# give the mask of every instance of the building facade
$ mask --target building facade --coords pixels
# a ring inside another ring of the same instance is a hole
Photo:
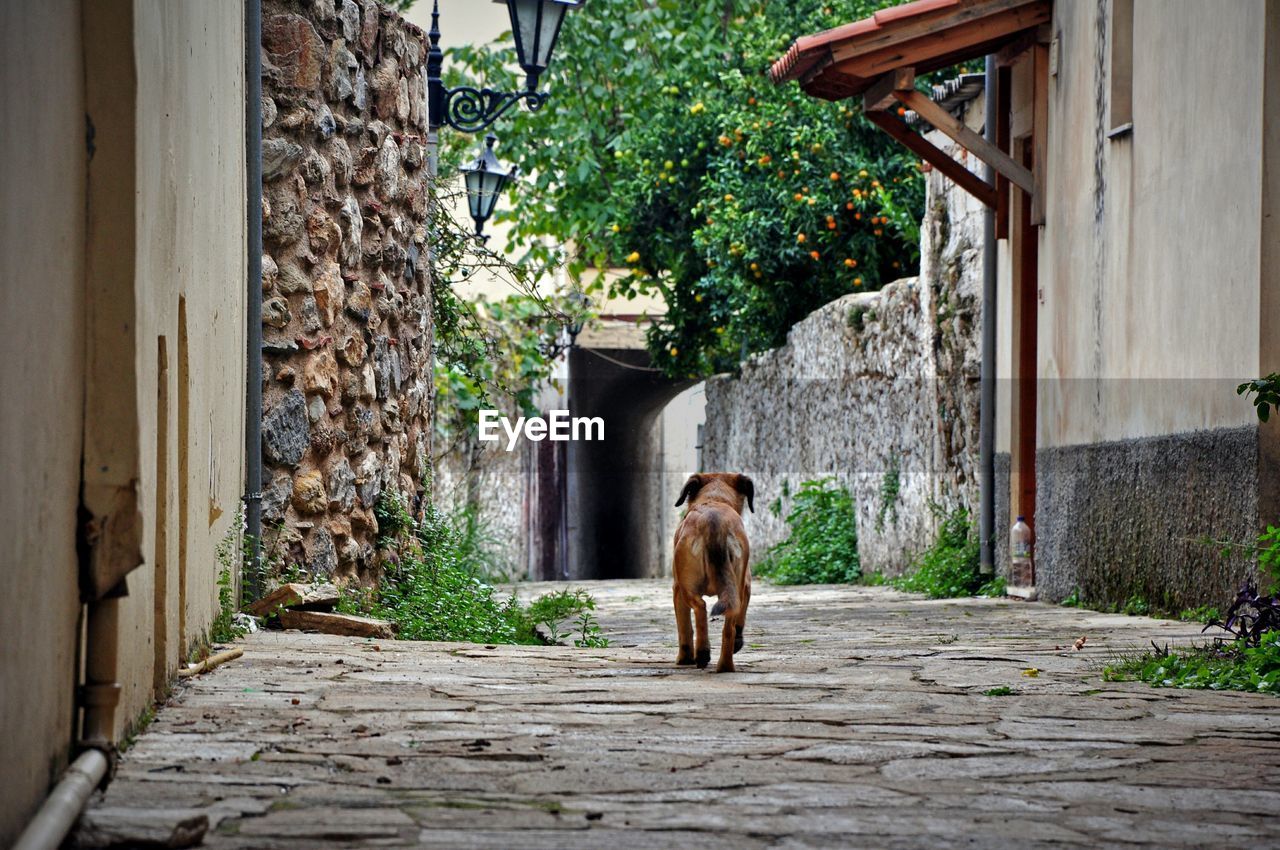
[[[75,752],[81,736],[77,698],[82,666],[93,666],[104,641],[85,637],[91,622],[112,637],[117,691],[113,740],[163,693],[180,663],[199,646],[218,608],[218,543],[238,534],[237,513],[243,491],[246,267],[244,24],[242,3],[170,3],[163,0],[54,0],[46,3],[6,3],[0,11],[2,225],[0,229],[0,338],[6,366],[0,378],[0,464],[7,478],[0,492],[0,563],[7,594],[6,614],[0,618],[0,725],[6,742],[5,793],[0,809],[0,845],[10,845]]]
[[[860,96],[866,116],[992,208],[996,259],[994,372],[985,376],[994,391],[994,530],[998,564],[1007,562],[1007,531],[1016,516],[1025,516],[1035,531],[1036,581],[1024,591],[1055,601],[1076,594],[1094,604],[1120,604],[1134,599],[1174,612],[1201,604],[1223,604],[1255,568],[1247,549],[1261,529],[1280,518],[1277,425],[1260,425],[1235,384],[1280,369],[1280,218],[1275,215],[1280,168],[1280,2],[1241,0],[1209,4],[1186,0],[917,0],[840,28],[800,39],[771,70],[775,81],[797,80],[812,95],[835,100]],[[989,55],[995,104],[989,136],[962,132],[920,102],[915,76]],[[900,106],[925,111],[993,171],[988,179],[925,142],[893,113]],[[1240,544],[1224,555],[1210,540]]]

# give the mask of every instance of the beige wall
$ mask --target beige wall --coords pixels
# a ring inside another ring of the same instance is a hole
[[[0,625],[0,738],[4,741],[4,803],[0,805],[0,846],[8,846],[64,764],[71,738],[78,602],[75,530],[80,454],[80,415],[83,387],[82,256],[84,204],[84,114],[78,0],[55,0],[42,4],[4,3],[0,12],[0,196],[0,336],[4,367],[0,372],[0,463],[0,581],[7,599]]]
[[[1045,448],[1249,424],[1253,412],[1234,395],[1234,384],[1260,370],[1259,326],[1264,0],[1205,3],[1198,0],[1136,0],[1134,16],[1133,133],[1116,139],[1104,138],[1110,127],[1106,108],[1098,109],[1098,5],[1084,0],[1062,0],[1055,4],[1054,35],[1058,40],[1058,73],[1050,79],[1049,144],[1046,222],[1041,234],[1038,362],[1040,382],[1038,445]]]
[[[234,517],[243,481],[245,239],[242,4],[237,0],[201,3],[130,0],[97,0],[92,14],[134,26],[114,32],[82,21],[83,4],[74,0],[0,5],[0,56],[5,84],[0,90],[0,264],[0,339],[5,367],[0,376],[0,469],[0,567],[8,605],[0,623],[0,731],[5,742],[4,799],[0,806],[0,847],[9,845],[65,765],[74,737],[79,605],[75,540],[83,450],[111,458],[113,476],[138,495],[142,565],[131,573],[121,609],[118,732],[139,715],[177,666],[181,649],[209,626],[217,596],[214,548]],[[95,158],[86,160],[86,112],[95,128]],[[101,322],[112,306],[125,305],[125,322]],[[180,299],[185,299],[186,337],[180,332]],[[136,445],[109,445],[121,433]]]
[[[215,546],[233,525],[243,487],[245,306],[245,203],[243,23],[241,0],[212,3],[172,3],[165,0],[135,0],[134,43],[137,70],[136,207],[137,364],[140,372],[138,409],[143,446],[140,454],[144,565],[130,577],[131,593],[122,606],[122,722],[136,715],[151,698],[155,639],[166,640],[165,664],[170,672],[210,624],[217,606]],[[161,404],[160,337],[167,352],[163,382],[169,402]],[[157,501],[157,472],[166,466],[165,497]],[[165,594],[165,605],[152,604],[157,586]],[[163,629],[156,629],[156,616],[164,616]],[[162,520],[155,514],[162,505],[166,512]],[[158,447],[168,443],[163,461]]]

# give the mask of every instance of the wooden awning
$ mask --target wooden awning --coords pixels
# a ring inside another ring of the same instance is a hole
[[[1037,28],[1051,20],[1053,0],[917,0],[878,12],[872,17],[796,40],[785,55],[771,66],[770,75],[776,84],[796,80],[807,94],[824,99],[839,100],[862,95],[865,116],[986,204],[996,207],[996,187],[974,174],[917,133],[890,111],[896,101],[916,113],[981,159],[1007,180],[1034,196],[1036,183],[1031,172],[967,127],[915,88],[915,76],[1022,44],[1029,46]]]
[[[808,95],[837,101],[862,94],[880,77],[899,68],[910,67],[919,75],[994,52],[1026,31],[1051,19],[1051,0],[919,0],[882,10],[868,18],[796,40],[784,56],[772,65],[769,74],[775,83],[797,80]]]

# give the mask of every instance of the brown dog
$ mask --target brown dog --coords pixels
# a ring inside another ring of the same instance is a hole
[[[673,591],[679,646],[677,664],[706,667],[710,659],[708,616],[703,596],[717,596],[718,600],[711,612],[712,617],[723,613],[725,620],[717,672],[734,672],[733,654],[743,646],[743,630],[751,589],[748,542],[741,516],[744,503],[754,512],[754,485],[749,477],[731,473],[700,473],[689,477],[676,504],[677,508],[689,500],[689,509],[677,529],[674,542]],[[696,643],[691,622],[691,609],[697,612]]]

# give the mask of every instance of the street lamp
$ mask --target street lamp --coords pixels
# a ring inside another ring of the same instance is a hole
[[[569,298],[576,311],[565,326],[570,338],[569,350],[571,350],[576,344],[577,337],[583,330],[588,309],[591,301],[581,292],[576,290],[570,294]]]
[[[547,92],[537,92],[539,78],[548,66],[567,11],[582,5],[583,0],[493,0],[507,5],[515,39],[518,61],[526,76],[525,90],[511,93],[469,86],[446,89],[442,80],[443,52],[439,46],[440,37],[438,0],[433,6],[427,67],[429,125],[432,132],[446,125],[463,132],[474,133],[484,130],[517,103],[523,101],[532,112],[541,109],[548,97]]]
[[[460,169],[463,173],[467,191],[470,213],[475,223],[477,237],[482,241],[488,238],[483,235],[483,226],[491,216],[504,189],[518,175],[518,168],[505,169],[497,158],[493,149],[498,138],[490,132],[486,137],[486,146],[474,161]]]

